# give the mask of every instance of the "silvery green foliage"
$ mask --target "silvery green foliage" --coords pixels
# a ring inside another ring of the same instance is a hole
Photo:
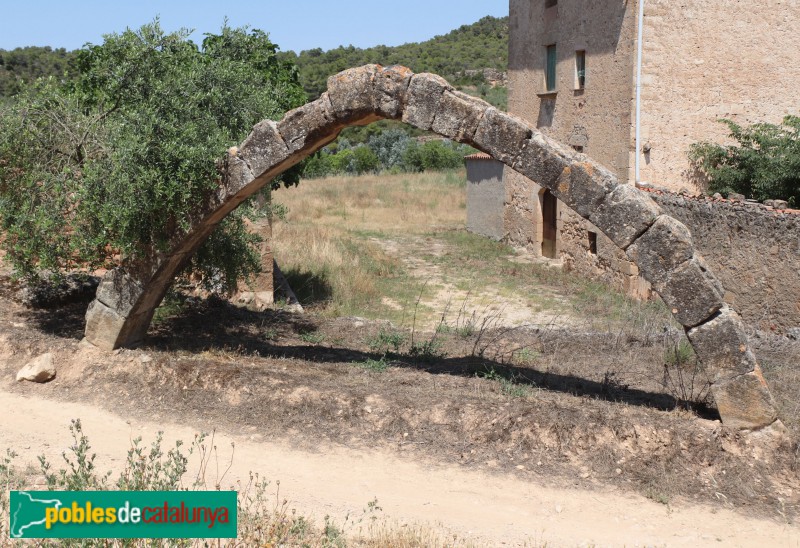
[[[391,129],[370,137],[367,145],[373,150],[384,169],[388,170],[392,168],[401,166],[403,162],[403,156],[408,145],[410,139],[407,133],[400,129]]]

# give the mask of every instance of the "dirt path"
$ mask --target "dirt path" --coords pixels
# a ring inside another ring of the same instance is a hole
[[[514,477],[470,471],[445,464],[427,467],[378,452],[361,452],[320,446],[317,453],[300,452],[285,445],[259,439],[236,437],[217,431],[215,443],[220,453],[220,471],[226,467],[231,454],[231,442],[235,442],[233,466],[221,482],[224,488],[239,479],[246,480],[250,470],[280,484],[280,496],[288,498],[299,512],[320,521],[327,514],[341,522],[347,512],[359,517],[367,503],[376,497],[385,517],[392,523],[426,524],[487,545],[520,545],[526,542],[546,542],[548,546],[615,546],[619,545],[712,546],[800,546],[800,529],[767,520],[750,519],[724,509],[711,509],[680,504],[668,507],[644,498],[610,491],[582,491],[544,487]],[[10,446],[20,453],[19,462],[34,462],[37,455],[44,454],[58,467],[62,451],[70,445],[68,426],[71,419],[79,417],[98,457],[99,470],[120,469],[131,439],[141,435],[148,444],[161,429],[169,446],[175,439],[191,440],[200,425],[181,425],[130,420],[89,405],[27,397],[0,391],[0,451]],[[215,470],[207,478],[214,482]]]
[[[518,294],[510,295],[501,291],[498,284],[484,285],[473,280],[475,273],[468,270],[446,271],[437,261],[443,257],[458,252],[444,241],[430,237],[407,236],[390,238],[369,238],[370,242],[378,246],[390,256],[400,260],[410,275],[427,284],[434,290],[428,295],[421,296],[420,304],[434,312],[420,322],[423,329],[435,330],[443,317],[446,324],[455,328],[468,323],[477,326],[484,325],[488,327],[509,327],[532,326],[565,327],[577,324],[581,321],[570,314],[567,300],[544,286],[537,288],[540,294],[549,300],[548,307],[543,311],[527,298]],[[516,255],[509,255],[508,259],[520,264],[545,263],[521,251]],[[384,303],[393,308],[402,309],[401,303],[384,299]]]

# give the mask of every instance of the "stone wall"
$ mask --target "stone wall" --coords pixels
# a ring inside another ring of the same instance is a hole
[[[713,272],[718,276],[726,291],[724,300],[741,314],[746,323],[759,329],[784,333],[789,329],[800,326],[800,210],[778,210],[759,204],[684,195],[644,188],[666,213],[686,225],[691,232],[696,246]],[[560,213],[562,220],[560,255],[566,267],[587,277],[602,281],[639,299],[651,298],[652,293],[649,284],[640,277],[637,266],[628,260],[624,252],[601,234],[597,234],[596,253],[590,251],[589,232],[598,229],[563,206]]]
[[[664,192],[650,191],[651,197],[669,214],[686,225],[692,233],[695,244],[726,289],[725,300],[737,310],[748,324],[763,330],[773,330],[783,334],[787,329],[800,326],[800,210],[775,210],[763,205],[708,198],[683,196]]]
[[[488,155],[480,153],[465,157],[467,176],[466,194],[467,198],[467,230],[499,241],[505,237],[505,229],[503,219],[505,200],[505,194],[503,184],[503,164],[493,159]]]
[[[585,277],[603,282],[637,299],[648,300],[653,294],[649,284],[639,274],[639,269],[627,256],[623,250],[618,247],[596,227],[566,207],[561,207],[559,213],[561,222],[559,256],[567,270],[575,272]]]
[[[796,91],[800,80],[800,64],[793,62],[800,47],[800,0],[760,0],[756,2],[729,0],[678,2],[671,0],[646,0],[643,29],[642,106],[641,130],[643,144],[650,143],[651,151],[641,157],[640,180],[655,183],[676,191],[683,187],[693,189],[696,179],[687,159],[690,144],[702,140],[727,142],[727,127],[716,121],[723,117],[744,124],[759,122],[779,123],[785,115],[800,113]]]
[[[254,223],[246,222],[249,231],[259,235],[262,239],[259,249],[261,272],[251,279],[241,282],[238,291],[231,299],[234,304],[262,311],[274,302],[274,275],[273,271],[274,257],[272,249],[272,226],[269,218],[263,218]]]

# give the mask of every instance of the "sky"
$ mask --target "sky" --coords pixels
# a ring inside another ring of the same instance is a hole
[[[69,50],[80,48],[86,43],[101,43],[104,34],[137,28],[159,16],[163,29],[170,31],[182,28],[195,29],[192,40],[201,41],[203,33],[218,31],[227,16],[231,27],[247,26],[264,30],[282,51],[299,51],[318,47],[327,50],[342,45],[369,47],[381,44],[389,46],[425,40],[478,20],[485,15],[508,16],[508,0],[404,0],[400,2],[383,2],[379,0],[264,0],[228,2],[221,0],[130,1],[120,0],[114,2],[94,0],[18,0],[2,3],[0,19],[0,49],[30,46],[64,47]]]

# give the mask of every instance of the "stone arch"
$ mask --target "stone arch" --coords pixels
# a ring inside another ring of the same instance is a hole
[[[188,233],[177,235],[166,253],[155,253],[106,273],[86,314],[86,339],[104,349],[133,346],[143,339],[155,311],[175,276],[225,216],[279,174],[334,140],[343,128],[391,118],[469,145],[486,153],[549,190],[559,200],[602,231],[633,260],[683,326],[712,383],[712,392],[724,424],[737,429],[781,431],[774,403],[748,342],[739,314],[724,304],[722,286],[694,249],[688,228],[662,212],[658,205],[631,185],[620,184],[611,171],[540,133],[526,121],[500,111],[481,100],[459,92],[437,75],[412,73],[408,68],[370,65],[344,71],[328,80],[328,91],[318,99],[287,113],[280,122],[265,120],[257,124],[241,146],[231,148],[223,161],[221,186],[193,218]]]

